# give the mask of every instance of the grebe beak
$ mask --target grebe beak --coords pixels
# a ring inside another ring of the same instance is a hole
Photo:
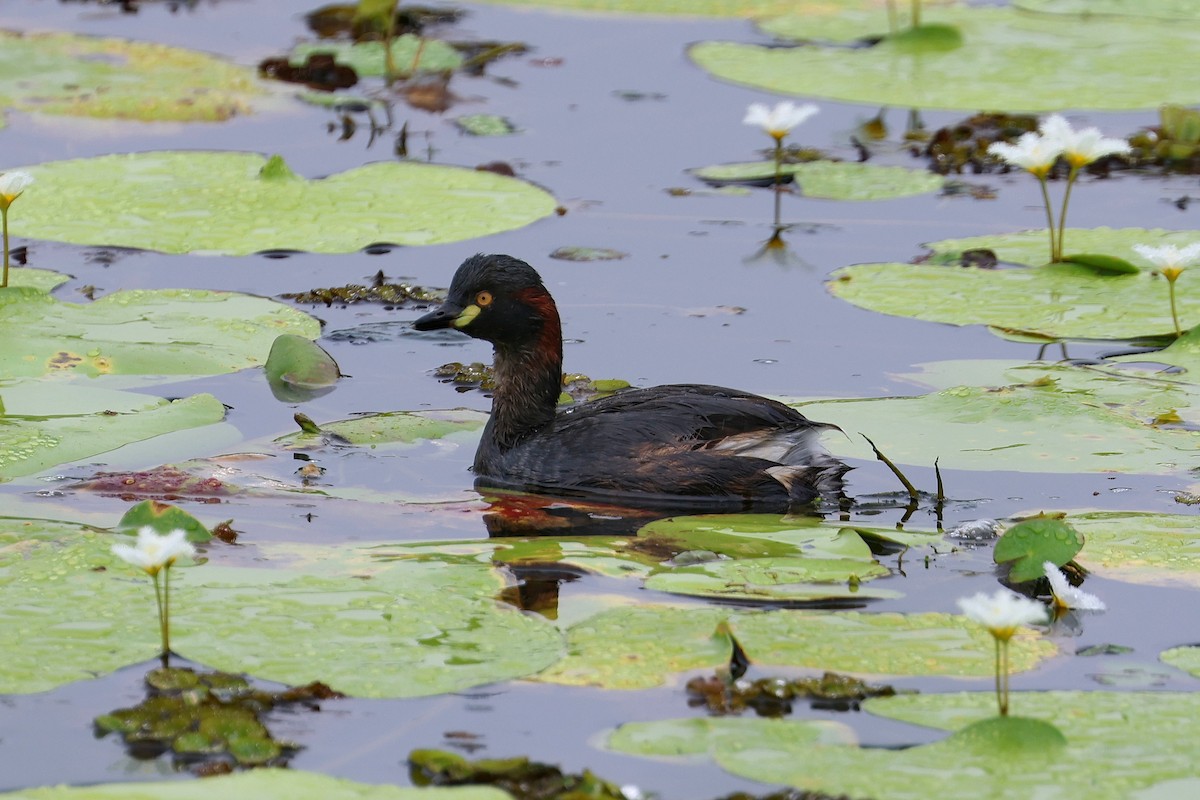
[[[465,309],[458,305],[451,302],[447,302],[433,311],[424,315],[413,322],[413,328],[420,331],[427,331],[454,327],[459,329],[471,321],[479,310],[477,306],[469,306]]]

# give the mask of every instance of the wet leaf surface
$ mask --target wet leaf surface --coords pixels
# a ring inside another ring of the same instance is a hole
[[[939,191],[945,182],[942,176],[925,171],[908,169],[903,167],[827,161],[810,161],[805,163],[782,165],[782,174],[797,184],[801,193],[807,197],[852,201],[880,200],[904,197]],[[769,185],[774,180],[774,161],[718,165],[691,170],[696,177],[718,186],[733,183],[743,183],[753,185]]]

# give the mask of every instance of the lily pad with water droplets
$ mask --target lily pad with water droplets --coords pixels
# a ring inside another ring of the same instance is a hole
[[[1044,563],[1051,562],[1056,566],[1062,566],[1072,559],[1083,547],[1084,539],[1066,521],[1052,517],[1035,517],[1018,523],[1006,530],[994,546],[993,555],[996,564],[1009,564],[1009,580],[1014,583],[1030,581],[1044,577]]]
[[[1200,27],[1144,17],[1072,16],[1052,14],[1028,14],[1012,8],[969,6],[965,3],[927,7],[922,22],[956,28],[964,44],[947,49],[939,39],[922,42],[886,38],[869,47],[844,47],[847,41],[879,37],[889,32],[885,5],[869,0],[801,0],[785,16],[769,20],[761,26],[768,35],[805,42],[823,42],[794,48],[711,41],[694,45],[689,52],[693,61],[719,78],[783,94],[820,97],[849,102],[929,109],[1036,111],[1056,111],[1065,108],[1111,110],[1155,108],[1165,102],[1190,105],[1200,101],[1200,88],[1191,80],[1187,59],[1164,57],[1164,53],[1188,53],[1200,46]]]
[[[944,186],[946,178],[926,170],[913,170],[902,167],[843,162],[814,161],[803,163],[782,165],[782,174],[792,178],[804,196],[823,199],[855,201],[893,199],[938,191]],[[690,170],[697,178],[720,185],[727,183],[770,183],[774,177],[774,162],[751,162],[719,165]]]
[[[373,244],[421,245],[458,241],[522,227],[554,212],[555,200],[549,193],[520,180],[485,171],[407,162],[376,162],[317,180],[293,175],[277,158],[269,162],[257,153],[166,151],[51,162],[25,168],[37,181],[21,200],[20,211],[10,221],[14,235],[89,245],[123,246],[168,252],[242,255],[276,249],[332,253],[353,252]]]
[[[512,800],[511,795],[498,789],[485,786],[453,787],[404,787],[361,783],[312,772],[281,768],[255,770],[188,781],[177,780],[127,783],[114,783],[91,786],[61,786],[20,790],[12,793],[0,793],[0,800],[211,800],[214,796],[227,800],[385,800]]]
[[[835,270],[827,285],[833,294],[857,306],[884,313],[958,325],[983,324],[1056,338],[1119,339],[1174,334],[1165,279],[1153,275],[1149,268],[1135,275],[1103,275],[1073,263],[1047,264],[1047,232],[1035,230],[1014,234],[939,241],[927,245],[934,253],[927,264],[862,264]],[[1132,252],[1133,243],[1185,245],[1200,240],[1200,232],[1101,228],[1066,230],[1070,250],[1118,255],[1144,267],[1149,262]],[[1028,268],[988,269],[956,266],[958,255],[972,249],[992,249],[1002,262],[1024,265]],[[1200,292],[1177,291],[1179,318],[1200,322]]]
[[[624,725],[611,736],[607,746],[621,752],[659,757],[681,754],[709,758],[731,773],[757,781],[786,785],[831,796],[870,797],[880,800],[924,800],[930,797],[962,797],[967,786],[971,796],[1016,800],[1032,797],[1077,798],[1082,788],[1093,800],[1123,800],[1166,781],[1196,779],[1193,741],[1200,735],[1200,694],[1194,692],[1015,692],[1010,700],[1014,717],[1002,722],[997,716],[994,693],[922,694],[870,699],[863,704],[867,712],[927,728],[934,727],[953,732],[941,741],[908,747],[853,747],[851,734],[828,728],[829,722],[733,718],[639,722]],[[928,740],[928,730],[913,731],[912,743]]]
[[[251,113],[267,94],[251,70],[196,51],[158,44],[111,38],[95,38],[59,33],[18,33],[0,30],[0,107],[11,107],[21,111],[70,116],[149,121],[211,122]]]
[[[262,364],[276,336],[290,332],[312,340],[321,334],[318,320],[301,311],[263,298],[230,292],[199,290],[121,290],[84,304],[62,302],[44,289],[26,285],[26,280],[44,285],[53,278],[14,269],[14,285],[0,291],[0,339],[6,343],[0,353],[0,373],[11,376],[131,374],[138,375],[205,375],[226,373]]]
[[[568,656],[537,676],[537,681],[618,689],[650,688],[668,681],[673,673],[728,664],[729,644],[711,635],[719,623],[727,621],[750,659],[758,665],[799,667],[874,676],[927,675],[984,677],[993,674],[994,645],[989,634],[980,626],[954,615],[797,611],[749,612],[698,606],[678,607],[646,605],[608,610],[574,625],[568,631]],[[1011,654],[1014,670],[1027,670],[1055,652],[1055,645],[1028,632],[1013,639]]]
[[[0,382],[0,397],[4,410],[0,420],[0,480],[38,473],[51,467],[104,454],[130,444],[181,431],[204,428],[209,441],[217,440],[212,427],[224,419],[225,407],[210,394],[200,394],[172,401],[141,394],[57,381],[21,381]]]
[[[1074,527],[1087,538],[1087,545],[1076,558],[1083,566],[1105,577],[1137,583],[1200,586],[1200,518],[1193,514],[1165,514],[1130,512],[1091,512],[1071,515],[1069,519]]]
[[[929,466],[938,458],[943,469],[996,470],[1054,473],[1112,472],[1171,475],[1194,467],[1200,431],[1156,426],[1153,421],[1167,411],[1200,408],[1200,387],[1065,365],[1037,364],[1004,371],[993,386],[957,386],[918,397],[815,401],[795,403],[809,417],[836,424],[847,432],[867,434],[895,463]],[[829,438],[826,443],[838,456],[871,458],[871,450],[855,439]]]
[[[562,639],[548,622],[499,604],[494,598],[505,581],[487,565],[434,560],[377,562],[363,547],[292,545],[262,548],[265,557],[252,567],[222,566],[222,548],[208,548],[208,564],[172,570],[172,647],[182,655],[215,668],[300,686],[318,679],[347,694],[372,697],[394,697],[436,694],[534,673],[559,658]],[[7,602],[0,609],[0,694],[40,691],[154,657],[159,646],[152,587],[145,574],[112,556],[111,545],[121,537],[51,523],[8,521],[0,532],[0,584]]]

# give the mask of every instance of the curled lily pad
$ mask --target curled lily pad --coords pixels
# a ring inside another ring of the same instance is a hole
[[[68,393],[58,381],[21,381],[0,386],[5,412],[0,425],[0,480],[37,473],[53,466],[99,455],[133,443],[180,431],[214,425],[224,420],[225,408],[214,396],[205,393],[171,401],[138,393],[113,391],[91,386],[72,385]]]
[[[283,334],[274,341],[264,367],[266,377],[276,398],[288,402],[302,401],[330,391],[341,377],[340,370],[336,362],[325,350],[308,338],[290,334]]]
[[[816,198],[838,200],[876,200],[897,198],[939,191],[945,184],[945,177],[925,170],[913,170],[902,167],[827,161],[811,161],[803,163],[782,165],[782,174],[793,179],[805,196]],[[690,170],[697,178],[719,185],[732,183],[769,184],[774,180],[774,162],[751,162],[713,166]]]
[[[265,92],[252,71],[203,53],[157,44],[110,38],[93,38],[61,33],[18,33],[0,30],[0,105],[28,112],[86,117],[151,121],[214,122],[249,113],[262,103]]]
[[[995,698],[991,693],[923,694],[870,699],[863,704],[868,712],[917,725],[953,731],[948,737],[929,744],[895,748],[858,748],[850,734],[824,723],[759,719],[697,719],[625,724],[609,738],[608,747],[622,752],[661,757],[680,754],[711,758],[728,771],[753,780],[781,784],[827,795],[902,800],[959,796],[968,784],[973,795],[1015,800],[1039,794],[1067,797],[1078,793],[1080,775],[1089,775],[1089,797],[1116,800],[1140,795],[1136,790],[1195,777],[1195,769],[1189,745],[1192,733],[1200,734],[1196,718],[1200,696],[1194,693],[1065,691],[1014,693],[1014,717],[1006,720],[995,717]],[[1172,737],[1160,736],[1165,724],[1178,733]],[[914,733],[914,740],[928,735]]]
[[[1189,84],[1184,59],[1162,59],[1162,52],[1186,53],[1200,45],[1200,29],[1146,18],[1089,16],[1085,24],[1068,15],[1023,13],[1013,8],[971,6],[963,2],[932,6],[925,15],[927,23],[952,27],[960,34],[964,47],[946,47],[946,38],[914,42],[912,38],[887,36],[887,14],[881,4],[864,0],[802,0],[784,15],[762,24],[765,31],[773,36],[807,42],[879,40],[874,46],[850,47],[821,44],[792,48],[723,42],[700,43],[691,47],[690,56],[697,64],[723,79],[789,95],[814,96],[868,104],[975,111],[980,108],[1033,111],[1084,108],[1112,110],[1156,107],[1165,101],[1190,105],[1200,100],[1200,88]]]
[[[1043,565],[1048,561],[1060,567],[1072,559],[1083,547],[1083,537],[1064,520],[1052,517],[1035,517],[1018,523],[1004,532],[994,547],[993,556],[997,564],[1009,564],[1009,579],[1013,582],[1023,582],[1042,578],[1044,574]]]
[[[1089,268],[1069,263],[1045,264],[1047,255],[1045,230],[1015,234],[940,241],[927,245],[934,253],[926,264],[861,264],[834,271],[828,285],[834,294],[856,305],[884,313],[958,325],[981,324],[1063,338],[1126,338],[1174,333],[1165,281],[1147,270],[1128,275],[1101,275]],[[1196,232],[1100,228],[1067,230],[1065,238],[1072,247],[1095,253],[1128,254],[1133,263],[1149,263],[1132,253],[1133,243],[1188,244],[1198,238]],[[963,252],[982,248],[993,250],[1000,261],[1032,267],[1020,269],[987,269],[944,265],[957,262]],[[1200,319],[1200,293],[1179,292],[1177,297],[1180,319]]]
[[[212,535],[204,524],[182,508],[154,500],[145,500],[128,509],[116,526],[117,531],[131,534],[144,527],[148,526],[161,535],[165,535],[174,530],[186,530],[188,541],[198,543],[208,542],[212,539]]]
[[[274,249],[343,253],[380,243],[415,245],[458,241],[523,226],[552,213],[556,202],[548,193],[522,181],[490,172],[407,162],[376,162],[313,181],[291,174],[278,159],[264,174],[269,161],[253,153],[166,151],[53,162],[25,168],[35,177],[37,190],[22,198],[22,210],[11,222],[14,235],[84,244],[134,247],[174,253],[219,253],[239,255]]]

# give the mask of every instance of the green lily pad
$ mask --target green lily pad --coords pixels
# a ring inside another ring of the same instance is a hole
[[[437,694],[534,673],[558,659],[562,648],[561,635],[546,621],[498,604],[493,598],[505,583],[488,565],[436,560],[376,562],[363,548],[289,545],[261,548],[267,559],[250,567],[220,566],[221,549],[210,550],[208,564],[172,570],[172,646],[181,655],[216,668],[296,685],[320,680],[345,693],[371,698]],[[7,602],[0,610],[0,648],[6,655],[0,670],[0,694],[41,691],[155,657],[159,646],[152,587],[145,575],[111,555],[113,536],[53,523],[10,524],[0,531],[0,584]]]
[[[941,741],[901,749],[854,747],[850,734],[823,723],[759,719],[703,719],[629,723],[610,736],[608,747],[623,752],[659,757],[679,754],[711,758],[728,771],[758,781],[784,784],[829,795],[899,800],[963,796],[963,787],[969,786],[971,796],[1005,799],[1077,796],[1085,775],[1088,797],[1117,799],[1133,796],[1134,790],[1196,776],[1191,741],[1199,731],[1200,695],[1194,693],[1082,692],[1016,693],[1011,700],[1018,716],[1006,720],[995,717],[995,697],[990,693],[905,695],[867,700],[863,706],[871,713],[915,724],[956,731]],[[1160,731],[1177,732],[1165,738]]]
[[[1101,275],[1084,266],[1069,263],[1047,264],[1047,232],[1034,230],[1015,234],[940,241],[927,245],[934,253],[929,264],[862,264],[835,270],[827,285],[833,294],[857,306],[884,313],[958,325],[983,324],[1058,338],[1101,338],[1124,339],[1173,333],[1166,280],[1152,275],[1148,270],[1135,275]],[[1133,243],[1187,244],[1200,238],[1198,232],[1100,228],[1066,230],[1071,249],[1128,256],[1133,263],[1149,263],[1131,252]],[[981,248],[992,249],[1001,261],[1027,265],[1034,268],[996,269],[950,266],[963,251]],[[1200,292],[1179,291],[1177,297],[1180,320],[1200,320]]]
[[[1197,324],[1165,348],[1151,353],[1122,356],[1110,359],[1114,362],[1130,362],[1139,363],[1150,362],[1179,367],[1181,372],[1169,373],[1155,372],[1153,377],[1163,380],[1200,384],[1200,324]]]
[[[461,408],[446,410],[415,412],[386,412],[326,423],[319,425],[320,433],[296,432],[279,438],[274,441],[291,447],[306,447],[334,436],[340,442],[356,445],[407,444],[430,439],[438,439],[460,432],[471,432],[482,429],[489,417],[486,413]]]
[[[167,151],[52,162],[24,168],[37,180],[10,221],[14,235],[82,244],[134,247],[173,253],[215,253],[241,255],[275,249],[345,254],[376,243],[416,245],[458,241],[521,227],[554,212],[555,199],[544,191],[520,180],[485,171],[407,162],[376,162],[321,179],[307,180],[281,168],[262,174],[269,161],[254,153]]]
[[[536,680],[561,684],[597,686],[612,689],[642,689],[662,684],[674,672],[726,665],[729,657],[727,641],[711,635],[719,623],[727,621],[750,658],[755,664],[798,667],[866,675],[932,675],[984,677],[993,673],[994,645],[987,631],[957,615],[795,611],[735,612],[719,608],[644,606],[608,610],[572,626],[568,632],[568,656],[537,676]],[[1013,640],[1010,656],[1015,670],[1027,670],[1056,651],[1053,643],[1024,633]]]
[[[501,136],[510,135],[516,132],[515,126],[505,117],[493,114],[473,114],[458,117],[454,120],[455,124],[467,134],[475,136]]]
[[[1160,654],[1160,659],[1165,663],[1189,673],[1193,676],[1200,678],[1200,645],[1189,645],[1169,649]]]
[[[262,298],[230,292],[198,290],[122,290],[85,304],[65,303],[50,295],[46,289],[23,285],[29,271],[13,270],[19,284],[0,291],[0,338],[6,343],[0,354],[0,372],[9,376],[36,376],[71,373],[92,376],[104,374],[170,375],[203,375],[227,373],[261,364],[275,336],[288,332],[312,339],[320,334],[319,321],[302,311]],[[33,278],[40,283],[49,282],[46,276]]]
[[[1083,537],[1063,520],[1052,517],[1037,517],[1022,521],[1005,531],[994,547],[993,556],[997,564],[1009,564],[1009,581],[1022,582],[1034,580],[1045,577],[1044,564],[1049,561],[1060,567],[1072,559],[1084,546]]]
[[[405,34],[394,39],[392,45],[393,63],[398,75],[404,76],[416,72],[444,72],[456,70],[463,64],[463,58],[457,50],[447,43],[436,39],[421,38],[413,34]],[[296,66],[303,65],[310,56],[316,54],[331,54],[337,63],[353,68],[360,77],[382,77],[385,73],[385,54],[384,43],[380,41],[348,42],[341,41],[302,42],[295,47],[289,57],[290,62]],[[419,50],[420,57],[412,70]]]
[[[195,543],[205,543],[213,538],[207,527],[192,515],[180,507],[153,500],[147,500],[136,504],[127,510],[115,528],[116,532],[134,534],[143,527],[150,527],[159,535],[166,535],[175,530],[184,530],[187,534],[187,541]]]
[[[1067,108],[1109,110],[1154,108],[1167,101],[1188,105],[1200,102],[1200,88],[1190,81],[1186,59],[1164,59],[1162,53],[1188,53],[1200,46],[1200,28],[1144,18],[1089,16],[1085,19],[1053,14],[1028,14],[1012,8],[972,7],[959,3],[928,8],[925,22],[953,27],[960,33],[964,46],[947,48],[940,39],[918,43],[889,37],[870,47],[814,45],[792,48],[720,42],[694,44],[689,55],[700,66],[719,78],[783,94],[822,97],[849,102],[928,109],[1045,111]],[[766,33],[784,39],[842,42],[887,34],[887,15],[881,4],[864,0],[807,0],[795,4],[787,15],[763,23]]]
[[[758,18],[789,12],[795,5],[787,0],[479,0],[490,4],[548,8],[564,10],[629,14],[679,15],[713,17]]]
[[[220,121],[252,112],[265,93],[253,71],[200,52],[157,44],[110,38],[95,38],[59,33],[18,33],[0,30],[0,106],[28,112],[85,117],[150,121],[207,122]]]
[[[0,393],[5,411],[0,420],[0,480],[37,473],[54,466],[106,453],[131,443],[145,441],[165,434],[217,424],[224,419],[225,409],[222,403],[210,394],[195,395],[172,401],[132,392],[121,392],[90,386],[64,383],[55,381],[16,381],[0,384]]]
[[[917,397],[802,402],[794,404],[812,418],[835,424],[849,432],[863,431],[896,463],[930,466],[937,457],[943,469],[998,470],[1065,473],[1114,472],[1169,474],[1192,468],[1200,437],[1200,431],[1156,427],[1151,422],[1167,410],[1200,407],[1200,392],[1188,384],[1166,384],[1079,367],[1046,364],[1007,370],[1000,385],[985,387],[956,387]],[[871,450],[856,440],[831,437],[825,443],[837,455],[870,459]]]
[[[1124,0],[1014,0],[1013,6],[1020,9],[1038,13],[1046,13],[1072,15],[1088,17],[1103,16],[1115,16],[1172,20],[1193,21],[1200,13],[1200,3],[1196,0],[1142,0],[1134,5]]]
[[[945,185],[945,177],[926,170],[915,170],[894,166],[880,166],[859,163],[824,161],[813,161],[804,163],[782,165],[782,174],[793,178],[804,196],[823,199],[856,201],[891,199],[939,191]],[[690,170],[697,178],[714,183],[771,181],[775,173],[774,161],[718,165]]]
[[[508,793],[489,787],[419,788],[360,783],[316,773],[290,769],[259,769],[251,771],[212,777],[203,780],[120,783],[78,787],[62,786],[19,790],[11,793],[0,793],[0,797],[9,800],[209,800],[216,795],[226,800],[361,800],[368,797],[372,800],[513,800]]]
[[[729,600],[776,602],[783,601],[841,600],[862,600],[901,596],[899,592],[873,587],[860,587],[858,582],[889,574],[887,568],[871,560],[843,559],[762,558],[758,559],[715,561],[694,566],[681,567],[652,575],[645,581],[646,588],[672,593]]]
[[[1076,559],[1085,567],[1107,577],[1138,583],[1200,585],[1200,518],[1193,514],[1163,514],[1128,512],[1092,512],[1070,515],[1072,525],[1087,538],[1088,544]]]
[[[281,334],[273,343],[264,367],[264,372],[275,396],[285,401],[293,399],[302,400],[332,389],[342,375],[335,360],[324,349],[308,338],[292,334]]]

